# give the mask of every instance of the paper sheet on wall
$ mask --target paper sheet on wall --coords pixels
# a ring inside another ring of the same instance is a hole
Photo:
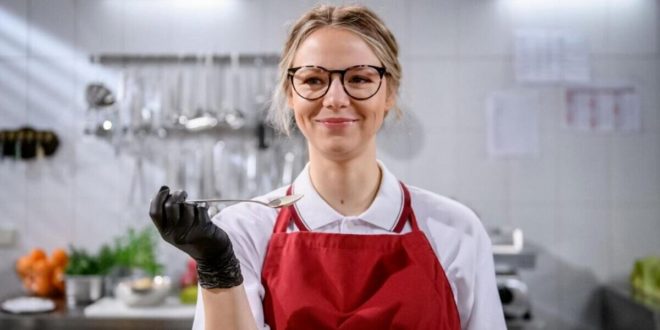
[[[537,155],[539,154],[539,130],[538,115],[540,102],[537,94],[529,92],[506,91],[493,93],[487,99],[486,105],[487,133],[487,140],[488,152],[491,157]]]
[[[612,132],[613,131],[636,132],[641,130],[640,104],[639,96],[634,85],[621,83],[619,84],[596,84],[566,87],[565,98],[566,105],[562,123],[564,128],[588,131]]]
[[[514,65],[515,77],[518,82],[537,83],[582,82],[590,81],[590,72],[589,49],[585,38],[579,34],[558,30],[517,30],[515,34]]]

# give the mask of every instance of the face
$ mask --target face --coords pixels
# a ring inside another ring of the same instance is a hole
[[[333,74],[329,89],[323,97],[312,101],[302,98],[290,87],[288,95],[288,105],[293,110],[297,125],[306,138],[310,147],[310,153],[315,153],[330,159],[340,160],[354,158],[366,152],[375,151],[375,136],[382,125],[386,112],[394,103],[394,97],[387,94],[387,75],[383,76],[382,83],[377,93],[367,100],[357,100],[352,98],[343,90],[340,74]],[[332,70],[341,70],[358,65],[371,65],[380,67],[382,65],[367,43],[354,33],[346,30],[326,27],[316,31],[306,38],[300,46],[295,55],[292,67],[312,65]]]

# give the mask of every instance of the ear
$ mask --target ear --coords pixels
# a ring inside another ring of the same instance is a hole
[[[396,94],[394,93],[388,93],[387,100],[386,98],[386,103],[385,107],[386,107],[385,114],[386,116],[389,111],[389,110],[393,108],[396,103]]]
[[[289,109],[293,109],[292,97],[293,97],[291,89],[288,89],[286,92],[287,106]]]

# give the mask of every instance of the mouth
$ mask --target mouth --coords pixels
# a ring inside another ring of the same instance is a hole
[[[314,121],[320,123],[325,124],[344,124],[353,123],[358,121],[357,119],[345,118],[326,118],[322,119],[317,119]]]
[[[325,118],[321,119],[315,119],[314,121],[322,125],[327,128],[332,129],[341,129],[346,128],[352,125],[358,121],[357,119],[347,118]]]

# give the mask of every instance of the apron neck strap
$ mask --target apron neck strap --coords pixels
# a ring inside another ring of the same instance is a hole
[[[299,231],[309,231],[309,230],[300,217],[295,208],[295,204],[293,205],[287,206],[280,209],[273,232],[276,233],[282,233],[287,231],[287,227],[292,219]],[[395,226],[392,231],[398,233],[400,233],[405,225],[406,221],[409,219],[412,231],[419,231],[415,215],[412,209],[410,193],[404,183],[400,181],[400,184],[404,198],[402,211],[396,225]],[[287,190],[287,195],[291,195],[293,191],[293,185],[290,185]]]
[[[400,216],[395,227],[394,226],[393,232],[400,233],[402,230],[407,220],[409,220],[411,227],[411,231],[419,231],[415,215],[412,208],[411,203],[411,197],[409,191],[404,183],[400,181],[400,185],[404,198],[403,204],[403,208]]]

